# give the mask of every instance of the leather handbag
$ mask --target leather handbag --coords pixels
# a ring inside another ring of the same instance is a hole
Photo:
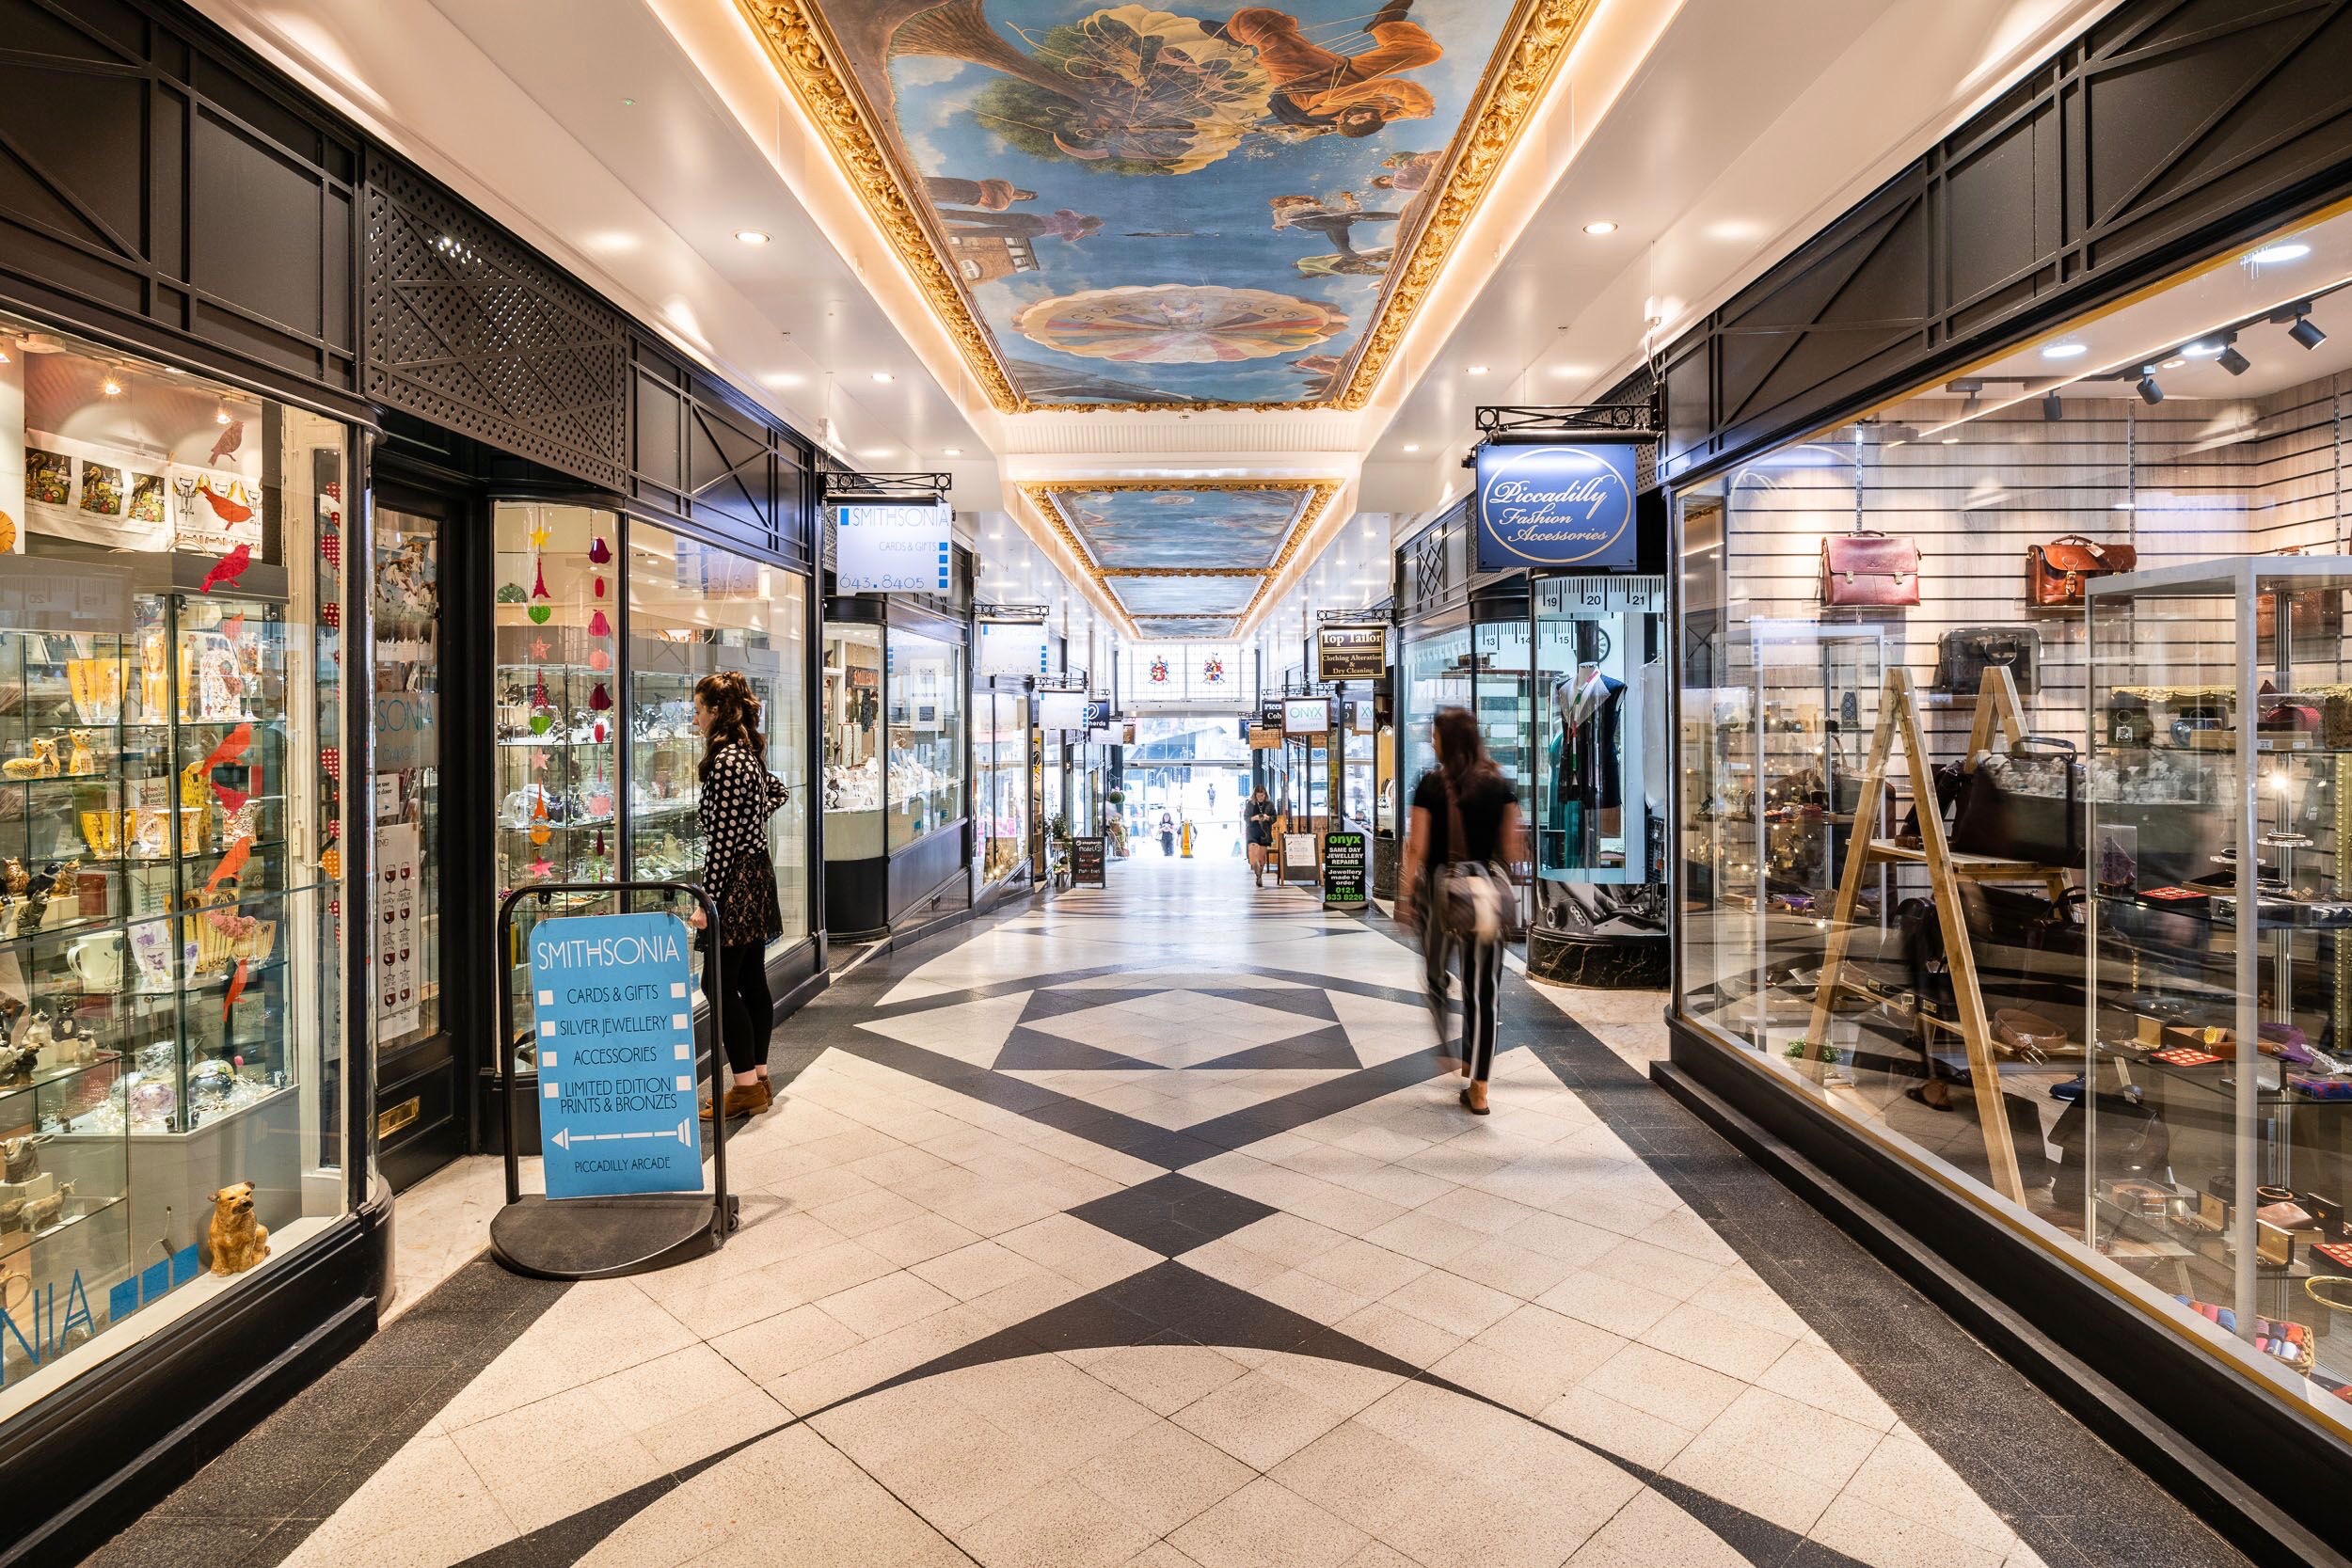
[[[2056,737],[2026,736],[2007,754],[1995,753],[1981,760],[1963,784],[1948,844],[1956,851],[2048,865],[2072,866],[2084,863],[2083,768],[2073,743]]]
[[[2047,544],[2029,546],[2026,551],[2026,602],[2035,607],[2077,606],[2083,602],[2085,583],[2097,577],[2130,571],[2137,567],[2137,548],[2123,545],[2104,545],[2080,535],[2065,535]]]
[[[1931,689],[1952,695],[1977,695],[1986,670],[1997,666],[2009,669],[2019,696],[2035,694],[2041,639],[2038,628],[2031,626],[1982,626],[1953,629],[1939,638],[1938,662]]]
[[[1820,597],[1823,607],[1907,608],[1920,604],[1918,548],[1914,541],[1875,532],[1858,531],[1851,534],[1826,536],[1821,543]]]

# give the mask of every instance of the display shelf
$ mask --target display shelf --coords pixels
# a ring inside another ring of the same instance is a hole
[[[27,1078],[0,1080],[0,1122],[5,1122],[7,1113],[4,1103],[12,1097],[35,1093],[45,1087],[72,1080],[100,1069],[119,1067],[124,1059],[119,1052],[101,1048],[90,1061],[43,1068],[37,1067]]]
[[[37,1231],[17,1229],[0,1231],[0,1257],[6,1257],[37,1244],[50,1244],[61,1240],[77,1227],[96,1219],[127,1200],[122,1195],[96,1196],[86,1199],[78,1192],[66,1199],[66,1205],[75,1211]]]

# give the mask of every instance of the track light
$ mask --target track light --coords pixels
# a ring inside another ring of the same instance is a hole
[[[2307,350],[2316,350],[2326,340],[2327,335],[2304,313],[2298,312],[2288,329],[2289,337]]]
[[[2142,375],[2136,384],[2136,389],[2142,400],[2147,404],[2153,405],[2160,404],[2164,397],[2164,392],[2154,376],[2153,367],[2143,366]]]
[[[2233,376],[2243,375],[2250,367],[2250,361],[2236,348],[2233,335],[2216,359],[2216,363]]]
[[[2063,399],[2055,388],[2042,395],[2041,408],[2042,419],[2049,422],[2058,422],[2064,419]]]

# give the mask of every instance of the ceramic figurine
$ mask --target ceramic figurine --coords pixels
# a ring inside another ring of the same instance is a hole
[[[15,856],[0,857],[0,890],[13,896],[24,897],[29,890],[31,879],[21,859]]]
[[[87,730],[75,730],[69,732],[66,773],[74,776],[87,776],[99,772]]]
[[[226,1275],[244,1272],[268,1257],[267,1229],[256,1221],[253,1184],[249,1181],[226,1186],[211,1195],[215,1206],[209,1231],[210,1269],[214,1275]]]
[[[17,1185],[28,1181],[40,1173],[38,1138],[27,1134],[0,1141],[0,1158],[5,1160],[5,1181]]]
[[[30,741],[30,755],[9,758],[0,764],[0,774],[11,780],[24,780],[59,776],[60,767],[55,739],[38,736]]]
[[[70,1181],[58,1183],[56,1191],[41,1198],[27,1200],[21,1218],[22,1227],[36,1234],[46,1227],[58,1222],[66,1200],[74,1194],[76,1183]]]

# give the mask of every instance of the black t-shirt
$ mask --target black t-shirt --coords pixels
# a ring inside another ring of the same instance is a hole
[[[1427,811],[1430,828],[1427,864],[1437,866],[1461,858],[1482,863],[1501,860],[1500,844],[1504,810],[1517,800],[1513,787],[1496,772],[1473,781],[1458,802],[1468,852],[1456,852],[1451,843],[1446,784],[1440,772],[1434,768],[1422,776],[1411,797],[1410,806]]]
[[[1270,844],[1272,828],[1278,814],[1273,802],[1270,799],[1262,801],[1253,800],[1246,804],[1245,819],[1249,842],[1260,844]]]

